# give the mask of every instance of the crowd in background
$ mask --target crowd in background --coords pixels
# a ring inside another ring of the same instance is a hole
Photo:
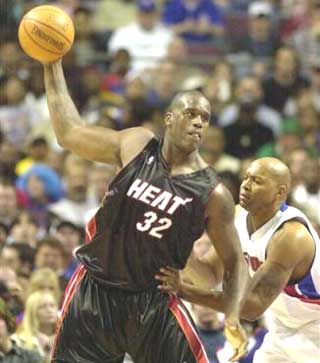
[[[170,102],[178,91],[199,90],[211,101],[212,111],[209,129],[203,141],[201,153],[205,160],[215,168],[237,202],[241,176],[249,162],[258,157],[273,156],[282,159],[292,172],[292,190],[288,201],[307,214],[316,229],[320,232],[320,0],[251,1],[247,0],[93,0],[61,0],[54,3],[67,11],[74,20],[76,36],[72,49],[62,60],[70,93],[82,116],[89,123],[119,130],[135,126],[145,126],[161,136],[164,128],[163,117]],[[20,18],[29,9],[47,1],[0,0],[1,19],[0,42],[0,362],[48,362],[63,291],[78,263],[73,256],[74,249],[85,241],[85,227],[94,214],[105,194],[107,185],[117,172],[113,166],[89,162],[61,149],[56,142],[47,107],[41,65],[27,57],[22,51],[17,40],[17,31]],[[225,363],[230,355],[222,333],[224,319],[212,310],[192,305],[191,310],[212,363]],[[250,336],[249,353],[240,363],[251,363],[254,350],[262,343],[265,328],[262,320],[245,325]],[[195,245],[194,254],[203,255],[211,244],[204,235]]]

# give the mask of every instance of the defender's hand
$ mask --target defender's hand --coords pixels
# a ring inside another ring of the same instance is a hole
[[[231,345],[234,351],[233,356],[228,360],[232,362],[237,361],[246,354],[248,342],[246,334],[238,319],[232,318],[226,318],[225,323],[224,334],[226,338]]]
[[[158,285],[158,289],[164,292],[169,293],[175,293],[179,294],[180,291],[182,286],[182,281],[180,275],[179,270],[167,266],[160,269],[160,271],[156,276],[155,274],[155,279],[161,282],[161,285]]]

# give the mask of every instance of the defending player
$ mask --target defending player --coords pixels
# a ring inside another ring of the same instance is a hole
[[[236,220],[236,226],[239,233],[243,251],[249,265],[252,277],[247,296],[245,297],[241,315],[244,319],[255,320],[268,309],[268,333],[261,348],[255,353],[254,363],[315,363],[320,361],[320,239],[306,216],[299,210],[285,204],[290,185],[290,171],[280,160],[272,158],[262,158],[253,162],[245,173],[240,192],[240,205]],[[225,307],[221,302],[219,292],[210,291],[183,283],[175,269],[163,269],[163,273],[156,278],[170,285],[160,286],[161,290],[169,292],[174,291],[187,300],[208,306],[223,312]],[[217,256],[212,249],[202,261],[192,261],[188,266],[197,266],[196,269],[207,270],[212,273],[212,266],[217,269]],[[216,276],[221,275],[221,271],[217,271]]]

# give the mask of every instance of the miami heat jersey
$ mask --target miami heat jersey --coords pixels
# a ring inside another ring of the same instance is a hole
[[[251,276],[265,260],[267,247],[269,242],[276,231],[286,222],[290,220],[297,220],[306,226],[314,241],[316,249],[314,260],[311,267],[307,275],[296,284],[287,286],[273,303],[268,310],[287,327],[292,328],[298,328],[298,327],[320,318],[320,239],[307,217],[298,209],[284,204],[278,212],[273,217],[250,236],[247,227],[247,218],[248,212],[240,207],[236,217],[235,224],[239,234],[243,251],[248,263]]]
[[[191,252],[194,243],[203,233],[205,226],[205,209],[211,192],[218,183],[216,173],[210,166],[192,173],[171,176],[166,163],[161,154],[161,140],[153,138],[136,158],[121,170],[109,186],[107,193],[100,208],[88,228],[92,238],[90,242],[78,249],[76,255],[87,268],[89,273],[107,285],[132,291],[140,291],[157,284],[154,276],[161,266],[171,266],[179,269],[183,268]]]

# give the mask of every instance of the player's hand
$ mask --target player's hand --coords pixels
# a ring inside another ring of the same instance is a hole
[[[182,280],[180,275],[179,270],[167,266],[160,269],[159,273],[156,274],[154,278],[162,283],[158,285],[158,289],[164,292],[169,293],[175,293],[179,294],[181,290],[182,286]]]
[[[228,360],[231,362],[237,361],[246,354],[247,350],[248,342],[246,334],[238,319],[229,317],[225,319],[225,323],[224,334],[226,338],[232,347],[234,352],[233,356]]]

